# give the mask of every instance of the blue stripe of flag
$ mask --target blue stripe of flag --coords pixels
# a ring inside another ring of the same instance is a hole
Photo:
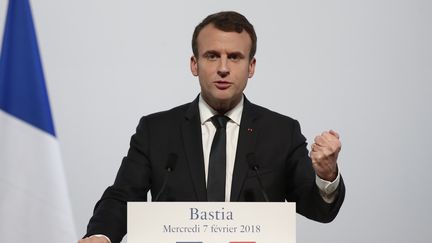
[[[52,119],[48,97],[46,89],[33,21],[30,7],[29,0],[11,0],[9,2],[0,60],[0,109],[46,132],[55,136],[55,131]]]

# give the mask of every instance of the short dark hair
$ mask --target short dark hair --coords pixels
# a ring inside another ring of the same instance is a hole
[[[195,28],[192,39],[192,48],[194,56],[198,59],[198,46],[197,39],[200,32],[206,25],[212,24],[218,29],[227,32],[235,32],[240,33],[244,30],[248,33],[251,39],[252,43],[249,55],[250,60],[255,56],[257,43],[257,37],[253,26],[242,14],[232,11],[222,11],[208,16],[199,24]]]

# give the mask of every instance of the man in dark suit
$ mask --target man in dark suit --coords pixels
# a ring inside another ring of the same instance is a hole
[[[341,146],[338,133],[331,131],[325,132],[316,137],[309,157],[306,140],[301,133],[299,123],[295,120],[249,102],[243,94],[248,79],[253,76],[255,69],[256,34],[252,26],[245,17],[235,12],[221,12],[209,16],[196,27],[193,37],[192,46],[194,54],[191,58],[191,70],[193,75],[198,76],[202,92],[193,102],[162,112],[146,116],[141,119],[135,133],[132,137],[128,154],[123,160],[114,184],[107,189],[95,207],[94,214],[89,223],[86,237],[79,242],[119,242],[126,233],[126,201],[147,201],[147,191],[151,190],[152,198],[161,201],[291,201],[297,203],[297,212],[308,218],[322,222],[330,222],[335,218],[343,202],[345,191],[344,184],[337,167],[337,159]]]

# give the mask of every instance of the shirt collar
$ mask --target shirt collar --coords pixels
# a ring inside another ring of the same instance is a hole
[[[200,94],[199,99],[199,110],[201,123],[202,125],[206,122],[212,117],[218,113],[205,102],[205,101]],[[240,102],[232,109],[225,113],[224,115],[230,118],[233,122],[239,126],[240,126],[240,123],[243,109],[244,101],[244,96],[242,95]]]

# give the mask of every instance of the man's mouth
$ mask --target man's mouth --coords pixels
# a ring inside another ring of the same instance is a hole
[[[214,83],[216,87],[217,88],[221,90],[224,90],[229,88],[232,84],[231,82],[223,80],[217,80],[219,81],[214,81]]]

